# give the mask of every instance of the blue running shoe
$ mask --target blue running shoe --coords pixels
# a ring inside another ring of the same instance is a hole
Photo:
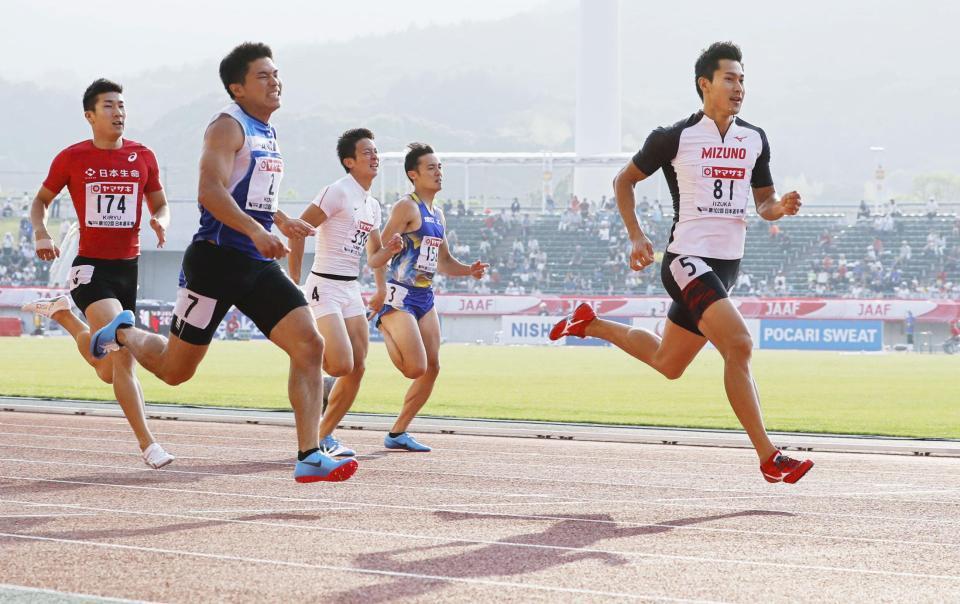
[[[300,483],[307,483],[321,481],[336,482],[348,480],[358,468],[358,462],[352,459],[335,460],[318,450],[296,464],[294,476],[295,480]]]
[[[120,313],[108,324],[99,330],[91,337],[90,344],[90,352],[93,357],[97,359],[101,359],[109,353],[118,350],[121,346],[116,340],[116,333],[118,328],[123,327],[131,327],[135,325],[135,318],[133,312],[129,310],[125,310]]]
[[[409,433],[405,432],[394,438],[387,435],[384,440],[384,446],[389,449],[395,449],[404,450],[412,452],[431,452],[432,448],[416,441]]]
[[[353,457],[357,454],[355,451],[342,445],[340,442],[331,435],[329,435],[320,441],[320,450],[326,455],[332,457]]]

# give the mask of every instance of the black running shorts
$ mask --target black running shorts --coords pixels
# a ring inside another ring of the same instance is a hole
[[[740,259],[727,260],[675,254],[667,251],[664,255],[661,267],[661,278],[667,292],[673,301],[668,311],[668,318],[676,324],[697,335],[704,335],[698,328],[699,321],[708,307],[718,300],[729,297],[728,293],[735,283],[739,272]]]
[[[124,259],[102,259],[77,256],[74,260],[70,271],[69,286],[72,299],[80,311],[84,313],[89,305],[102,299],[117,299],[125,310],[135,310],[138,281],[138,258]]]
[[[307,304],[302,292],[285,273],[278,262],[253,259],[237,250],[204,241],[197,241],[190,244],[185,252],[172,325],[170,333],[191,344],[207,345],[211,342],[219,324],[231,307],[235,306],[255,323],[262,333],[268,337],[273,328],[291,311]]]

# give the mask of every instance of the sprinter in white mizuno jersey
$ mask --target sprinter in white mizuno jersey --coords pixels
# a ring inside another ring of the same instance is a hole
[[[379,310],[385,298],[384,262],[401,249],[402,239],[397,235],[386,249],[382,246],[380,237],[381,213],[379,202],[369,194],[369,190],[378,172],[379,161],[373,133],[364,128],[347,130],[338,140],[337,150],[340,161],[347,174],[321,191],[302,214],[301,219],[317,228],[315,259],[303,289],[318,328],[324,339],[323,370],[337,379],[328,399],[320,428],[321,450],[332,456],[354,456],[355,452],[339,443],[331,434],[355,401],[364,372],[369,336],[365,307],[358,282],[361,258],[364,252],[382,268],[375,269],[377,290],[370,302],[371,308]],[[302,240],[291,240],[290,275],[299,284],[304,245]]]
[[[752,196],[758,214],[770,222],[799,212],[800,195],[793,190],[778,199],[769,168],[770,150],[765,132],[737,117],[745,95],[741,50],[730,42],[717,42],[702,53],[695,64],[695,83],[703,104],[701,111],[669,127],[654,129],[637,155],[617,174],[614,184],[617,203],[632,243],[630,267],[639,271],[655,262],[653,246],[641,230],[635,212],[634,185],[662,168],[674,201],[674,225],[661,265],[661,277],[672,300],[662,338],[652,332],[598,319],[590,305],[579,305],[571,316],[557,323],[550,335],[553,340],[568,336],[600,338],[609,341],[671,379],[679,378],[709,339],[725,360],[725,388],[730,403],[759,456],[761,473],[768,482],[796,483],[813,465],[812,460],[795,460],[779,452],[766,433],[750,365],[753,344],[747,326],[727,294],[736,281],[746,233],[746,208]]]

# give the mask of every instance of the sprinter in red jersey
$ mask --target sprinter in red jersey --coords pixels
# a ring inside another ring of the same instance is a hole
[[[138,278],[139,234],[142,215],[142,203],[145,198],[151,215],[149,222],[158,239],[158,247],[162,247],[169,222],[168,206],[159,178],[159,168],[153,152],[144,145],[123,138],[126,116],[121,85],[99,78],[86,89],[83,99],[84,116],[92,128],[92,139],[80,142],[61,151],[53,161],[48,175],[32,204],[31,212],[37,257],[50,262],[61,254],[46,227],[47,208],[64,187],[68,188],[79,221],[80,239],[78,256],[73,261],[68,285],[73,301],[86,318],[87,324],[73,313],[68,296],[36,301],[23,306],[23,310],[52,318],[74,337],[80,353],[103,381],[113,385],[115,395],[137,438],[145,464],[159,469],[175,459],[157,443],[146,425],[142,389],[134,371],[136,362],[127,351],[98,360],[89,353],[90,334],[106,324],[121,310],[135,311]]]

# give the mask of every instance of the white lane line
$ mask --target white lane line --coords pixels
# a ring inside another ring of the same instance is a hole
[[[486,418],[439,418],[423,417],[418,419],[415,430],[432,429],[441,434],[444,430],[464,436],[491,436],[493,432],[513,437],[525,437],[531,439],[542,436],[546,430],[561,439],[565,436],[575,437],[613,437],[612,444],[633,444],[621,442],[622,437],[631,435],[631,431],[615,425],[603,424],[581,425],[522,421],[499,422]],[[662,426],[649,428],[642,433],[651,440],[671,439],[673,431],[683,431],[684,446],[709,446],[734,446],[741,448],[749,448],[745,434],[738,430],[685,429],[681,427]],[[257,423],[264,420],[266,416],[249,414],[263,409],[239,409],[224,413],[209,413],[193,411],[183,417],[185,421],[200,421],[226,423]],[[393,421],[387,417],[370,417],[365,419],[353,418],[353,424],[369,431],[385,432]],[[813,436],[820,439],[819,445],[828,447],[838,439],[833,435],[808,435],[789,433],[773,435],[779,439],[800,436]],[[56,407],[56,412],[64,415],[68,412],[83,414],[89,408],[79,407]],[[899,445],[892,445],[874,440],[873,447],[886,447],[900,453],[909,452]],[[48,405],[24,405],[20,402],[21,408],[50,413],[52,408]],[[292,428],[292,417],[288,416],[285,423],[278,427]],[[166,413],[162,410],[150,413],[161,417]],[[482,433],[464,434],[482,428]],[[119,415],[115,409],[110,409],[114,417]],[[91,413],[97,413],[104,410],[95,408]],[[895,436],[884,440],[898,441]],[[165,415],[178,415],[176,411]],[[458,425],[455,421],[465,422]]]
[[[365,471],[369,471],[409,474],[420,474],[446,477],[451,476],[497,480],[544,482],[563,484],[590,485],[608,487],[643,488],[661,488],[671,490],[726,493],[749,493],[766,494],[766,491],[751,491],[743,489],[733,489],[681,486],[670,484],[592,481],[575,481],[535,476],[516,476],[512,475],[454,472],[439,470],[421,470],[417,469],[373,467]],[[41,436],[47,438],[61,440],[67,439],[103,442],[112,442],[100,439],[73,437]],[[223,449],[214,445],[167,443],[173,445],[205,449]],[[255,451],[271,453],[280,453],[289,455],[288,451],[269,449],[244,448],[244,451]],[[19,448],[50,449],[31,445],[0,444],[4,448]],[[668,476],[689,476],[689,473],[667,473]],[[91,453],[108,453],[108,451],[84,450]],[[463,463],[447,462],[461,467]],[[437,461],[421,460],[430,463],[438,463]],[[486,464],[501,466],[503,464]],[[294,465],[291,457],[290,465]],[[403,452],[395,455],[405,455]]]
[[[728,564],[738,566],[753,566],[797,570],[806,570],[912,578],[960,581],[960,575],[947,575],[862,568],[750,560],[709,556],[696,556],[642,552],[636,551],[535,544],[520,542],[457,538],[354,529],[344,529],[277,522],[255,521],[210,517],[186,516],[179,514],[136,511],[119,509],[83,508],[109,513],[171,518],[218,521],[231,524],[253,524],[281,528],[300,530],[308,529],[316,531],[385,536],[404,539],[492,546],[511,548],[550,550],[569,552],[590,553],[707,564]],[[57,507],[58,504],[32,503],[40,507]],[[18,501],[18,503],[28,504],[32,502]],[[9,535],[0,532],[0,536]]]
[[[772,511],[797,515],[808,516],[878,520],[886,522],[921,523],[950,526],[960,524],[960,520],[932,519],[909,517],[883,516],[827,512],[812,512],[801,510],[772,510]],[[614,503],[640,505],[654,505],[671,508],[686,508],[720,510],[734,510],[757,509],[751,508],[710,505],[686,505],[681,501],[663,501],[659,498],[643,499],[579,498],[586,503]],[[66,465],[114,470],[152,473],[155,470],[122,466],[76,462],[64,462],[45,460],[35,460],[0,458],[0,461],[5,461],[46,465]],[[181,470],[168,467],[162,471],[170,473],[259,481],[280,481],[288,483],[288,479],[278,477]],[[481,494],[499,497],[517,497],[522,498],[541,497],[545,501],[549,499],[575,499],[558,494],[505,493],[496,491],[482,491],[475,489],[457,489],[443,488],[442,491],[477,495]],[[348,484],[370,487],[396,488],[401,485],[368,482],[355,478]],[[802,533],[793,535],[800,537],[818,537],[832,539],[850,539],[872,541],[866,538],[855,538],[840,536]],[[402,485],[406,488],[417,490],[442,490],[434,487],[417,487],[410,485]],[[921,542],[894,540],[879,540],[905,544],[923,544],[928,542]],[[363,502],[354,504],[368,507],[382,505]],[[713,501],[694,497],[692,501]],[[782,533],[768,533],[774,536],[782,536]],[[899,503],[903,500],[889,500],[888,502]],[[411,509],[433,510],[434,508],[420,508]],[[696,530],[708,530],[703,528],[689,527]],[[352,502],[333,502],[352,505]],[[829,499],[830,495],[819,497]],[[286,468],[286,464],[276,464]]]
[[[752,463],[728,462],[690,461],[652,457],[619,457],[603,456],[605,461],[625,461],[623,462],[714,466],[727,468],[736,467],[754,470],[757,466]],[[156,431],[156,435],[194,438],[202,440],[249,441],[282,444],[288,444],[290,440],[284,439],[253,437],[240,437],[190,433]],[[88,432],[108,432],[129,434],[129,429],[104,429],[0,422],[0,426],[9,426],[72,430]],[[589,441],[588,444],[600,446],[607,445],[628,446],[643,450],[656,449],[658,453],[689,455],[688,451],[674,451],[666,449],[661,445],[641,443],[612,443]],[[566,455],[534,452],[524,452],[523,456],[577,460],[583,460],[583,454],[570,454]],[[437,448],[437,452],[450,453],[481,454],[497,454],[499,449],[459,449]],[[875,475],[909,476],[916,477],[916,471],[871,470],[868,472]],[[710,448],[713,455],[727,454],[737,457],[751,457],[748,451]],[[884,455],[884,462],[916,463],[917,459],[906,455],[896,456]],[[823,463],[818,463],[817,468],[818,474],[826,472],[849,474],[849,469],[825,467]],[[373,452],[383,451],[382,447],[375,443],[370,445],[361,444],[354,447],[359,450],[366,448]],[[948,461],[939,457],[922,457],[919,461],[928,467],[930,463]],[[818,451],[817,456],[849,456],[850,454],[827,451]],[[367,436],[363,431],[341,430],[353,437],[363,438]],[[960,478],[960,473],[937,472],[938,478],[948,477]],[[283,428],[275,426],[257,426],[257,428]],[[126,426],[123,420],[117,420],[116,425]],[[856,454],[862,457],[880,455],[864,454]],[[256,449],[267,451],[276,451],[276,449]],[[234,424],[221,424],[225,427]],[[432,436],[450,436],[437,434]],[[470,435],[453,435],[466,437]]]
[[[133,600],[89,594],[72,592],[68,592],[49,589],[10,584],[0,583],[0,592],[5,591],[21,592],[73,598],[78,598],[85,602],[101,602],[138,604],[148,602],[144,600]]]
[[[128,485],[70,480],[1,476],[0,478],[26,482],[43,482],[107,487],[121,489],[200,494],[206,495],[288,501],[327,503],[338,505],[354,505],[360,508],[427,512],[431,513],[453,511],[468,515],[487,516],[539,521],[565,521],[594,524],[639,527],[658,527],[674,529],[794,539],[800,538],[885,544],[959,548],[960,544],[939,542],[911,541],[892,539],[857,537],[812,533],[808,532],[794,533],[779,531],[763,531],[697,526],[678,526],[674,523],[645,523],[595,519],[573,518],[555,515],[535,514],[513,514],[491,511],[479,512],[449,508],[442,505],[432,506],[395,505],[365,502],[349,502],[330,499],[320,499],[185,489],[139,485]],[[836,514],[812,512],[797,512],[724,506],[694,506],[671,504],[659,504],[653,500],[653,505],[698,509],[723,510],[729,513],[775,513],[875,520],[928,523],[938,525],[954,525],[957,521],[867,516],[856,514]],[[180,473],[229,478],[247,478],[253,480],[288,480],[259,477],[176,471]],[[134,473],[151,472],[153,470],[116,467],[121,470]],[[22,460],[28,463],[54,463]],[[617,500],[601,500],[596,501],[613,502]],[[73,464],[86,466],[93,464]]]
[[[695,490],[720,493],[748,493],[744,495],[729,495],[669,498],[656,498],[645,500],[617,500],[621,501],[644,501],[650,503],[669,503],[691,501],[717,501],[729,499],[751,500],[804,497],[818,499],[857,499],[864,498],[876,502],[899,504],[913,503],[930,504],[960,505],[960,500],[910,499],[899,498],[877,499],[883,492],[847,493],[830,492],[826,493],[813,493],[797,492],[794,487],[785,492],[769,494],[765,491],[751,491],[743,489],[731,489],[679,487],[649,483],[571,483],[549,479],[541,479],[534,477],[525,477],[516,480],[556,482],[563,484],[589,484],[605,486],[622,486],[687,490]],[[444,475],[475,478],[489,478],[484,474],[446,473],[439,472],[395,469],[389,471],[408,473],[420,473],[430,475]],[[133,456],[133,453],[83,449],[66,449],[62,448],[58,451],[68,451],[125,456]],[[265,461],[245,459],[232,459],[230,463],[268,464],[286,468],[290,465],[284,462]],[[960,489],[938,489],[934,490],[911,490],[905,494],[924,493],[952,493]],[[223,458],[215,458],[196,456],[180,456],[182,460],[192,459],[224,462]],[[47,449],[28,445],[12,445],[0,444],[0,448]],[[91,466],[115,469],[126,469],[126,466],[108,466],[100,464],[90,464]],[[417,488],[442,490],[438,487],[415,487],[408,485],[396,485],[401,488]],[[510,494],[496,492],[499,496],[531,496],[523,493]],[[52,463],[70,463],[74,465],[84,465],[77,462],[48,462]],[[20,461],[28,463],[33,460],[11,459],[9,461]],[[355,481],[355,484],[374,484],[364,481]],[[366,472],[379,470],[379,468],[366,468]],[[544,496],[562,498],[562,495],[546,495]],[[898,496],[902,493],[891,493]]]
[[[422,491],[433,491],[463,494],[480,494],[498,497],[525,498],[540,498],[545,501],[562,497],[562,495],[547,494],[517,493],[501,491],[488,491],[451,487],[426,486],[403,483],[377,483],[354,478],[350,484],[367,486]],[[226,461],[222,458],[178,455],[177,459],[181,461],[192,460],[204,462],[211,461],[222,463],[240,463],[277,466],[278,470],[283,469],[287,471],[293,466],[293,462],[279,462],[237,458]],[[15,461],[30,463],[59,464],[117,470],[144,472],[152,473],[153,470],[137,467],[76,462],[61,462],[50,460],[33,460],[19,459]],[[258,479],[251,475],[180,470],[175,466],[167,466],[162,471],[166,473],[176,473],[247,479]],[[68,449],[60,448],[59,451],[93,453],[104,455],[120,456],[140,458],[140,454],[129,452],[98,451],[82,449]],[[289,483],[289,478],[283,478],[260,475],[259,479],[280,481]],[[17,445],[0,445],[0,447],[19,448],[32,448],[48,450],[48,448]],[[581,501],[591,501],[585,498]]]
[[[865,498],[886,503],[906,503],[929,504],[960,505],[960,499],[952,500],[922,499],[899,499],[895,498],[876,499],[880,496],[892,496],[926,494],[944,494],[960,492],[960,488],[952,488],[950,489],[938,489],[922,490],[912,489],[905,491],[850,492],[842,493],[825,493],[820,495],[792,493],[767,495],[723,495],[700,497],[662,498],[654,500],[665,503],[672,502],[707,501],[738,500],[745,500],[800,496],[838,499],[850,498],[855,499]]]
[[[442,507],[446,508],[495,507],[531,506],[529,505],[543,506],[566,505],[583,505],[583,501],[553,501],[549,502],[539,501],[527,502],[505,503],[496,502],[490,503],[474,503],[452,504],[446,504]]]
[[[759,498],[800,497],[823,498],[822,494],[792,490],[788,493],[770,493],[767,485],[763,491],[754,491],[743,489],[680,486],[673,484],[638,482],[579,481],[533,476],[507,476],[500,474],[457,473],[440,470],[427,470],[403,468],[387,468],[378,466],[365,470],[381,472],[489,479],[555,483],[560,484],[590,485],[606,487],[641,488],[658,488],[670,490],[695,491],[713,493],[736,493]],[[898,499],[891,502],[914,503],[942,503],[960,505],[960,498],[956,501],[937,501]],[[843,493],[829,493],[830,497],[843,497],[876,499],[873,493],[848,495]],[[66,437],[40,436],[44,438],[68,439],[101,442],[115,442],[105,439],[78,437]],[[464,463],[451,460],[420,460],[432,464],[450,464],[462,467]],[[98,450],[58,448],[58,449],[92,453],[114,453],[124,455],[128,453]],[[178,445],[203,449],[223,449],[217,445],[189,444],[182,443]],[[651,471],[646,473],[678,477],[691,477],[689,472],[668,473]],[[289,454],[285,450],[248,448],[243,451],[257,451],[271,453]],[[31,445],[0,444],[0,447],[17,448],[48,449]],[[960,489],[939,489],[935,491],[924,491],[917,485],[918,492],[952,492]],[[850,485],[849,482],[832,482],[817,481],[817,485],[834,484]],[[253,463],[276,463],[270,462],[244,460],[236,460]],[[872,486],[868,483],[857,483],[857,486]],[[589,471],[591,466],[583,466],[584,471]],[[502,465],[475,463],[471,465]],[[563,467],[546,466],[558,470]],[[197,459],[210,459],[203,457],[193,456]],[[715,477],[718,481],[723,477]]]
[[[0,519],[32,518],[60,518],[72,516],[93,516],[98,514],[92,513],[83,513],[69,514],[59,513],[57,514],[0,514]]]
[[[269,508],[247,509],[240,508],[232,509],[211,509],[189,510],[180,510],[176,513],[183,514],[278,514],[300,512],[310,512],[325,513],[330,511],[349,510],[358,510],[362,508],[354,506],[330,507],[314,507],[305,508]]]
[[[159,548],[90,541],[48,537],[11,533],[0,533],[0,537],[15,539],[57,543],[99,548],[114,549],[177,556],[183,556],[224,561],[298,568],[310,570],[338,571],[352,573],[468,584],[511,589],[610,597],[630,599],[647,599],[670,602],[707,602],[700,600],[692,600],[673,598],[657,594],[642,594],[559,587],[529,583],[518,583],[475,578],[468,578],[382,570],[348,566],[339,566],[247,557],[174,549]]]

